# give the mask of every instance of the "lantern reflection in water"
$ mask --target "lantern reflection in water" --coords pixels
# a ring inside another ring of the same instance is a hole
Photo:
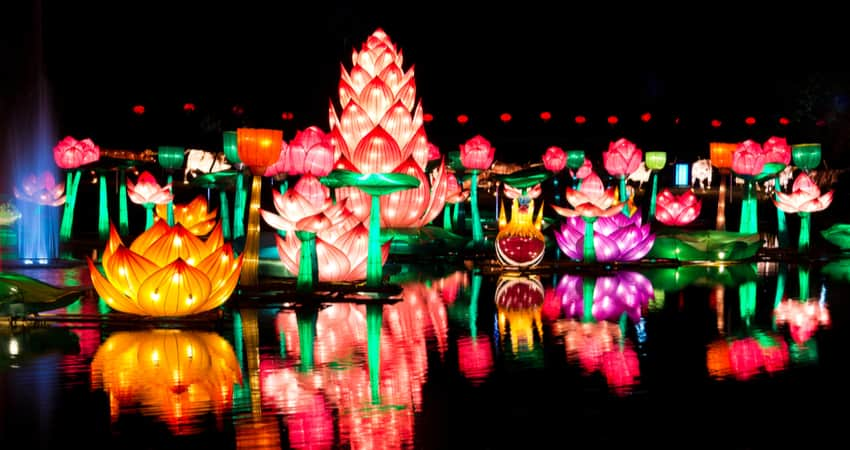
[[[109,396],[112,421],[116,421],[123,412],[135,412],[155,415],[168,424],[174,434],[192,434],[203,430],[205,424],[199,423],[207,413],[214,413],[219,420],[232,406],[234,385],[242,382],[241,371],[233,349],[227,341],[217,334],[210,332],[175,330],[153,330],[115,333],[100,346],[91,364],[92,388],[104,390]]]
[[[447,339],[448,321],[441,293],[458,283],[457,276],[453,274],[427,284],[420,282],[403,283],[402,301],[383,307],[383,323],[380,338],[379,397],[376,403],[370,370],[376,370],[368,354],[369,340],[376,338],[368,334],[367,309],[363,304],[335,303],[319,309],[315,324],[314,342],[303,344],[296,311],[284,310],[278,313],[276,322],[282,346],[281,359],[267,358],[261,362],[263,406],[272,408],[285,416],[291,446],[300,448],[305,442],[323,446],[338,438],[342,447],[360,448],[373,447],[405,447],[413,444],[415,413],[422,410],[422,384],[426,378],[428,346],[435,342],[444,351]],[[305,349],[314,349],[312,368],[304,368]],[[331,410],[338,410],[339,414],[331,415]]]
[[[539,341],[542,336],[541,312],[544,301],[544,289],[538,277],[503,276],[498,279],[495,299],[498,311],[498,322],[500,336],[510,336],[511,349],[514,353],[534,351],[535,341]]]

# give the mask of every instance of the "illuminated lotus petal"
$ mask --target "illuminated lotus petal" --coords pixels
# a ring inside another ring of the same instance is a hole
[[[792,156],[792,151],[791,146],[787,144],[787,140],[784,138],[772,136],[763,144],[762,148],[766,155],[765,162],[768,163],[780,163],[786,165],[790,164]]]
[[[316,245],[317,257],[319,261],[319,281],[328,282],[347,282],[364,280],[366,276],[366,265],[368,253],[368,230],[360,224],[347,232],[340,235],[336,241],[330,242],[317,238]],[[294,233],[288,233],[285,237],[276,236],[276,240],[278,251],[281,261],[290,273],[297,274],[300,263],[300,255],[301,243]],[[385,263],[389,255],[390,242],[386,242],[382,247],[382,263]]]
[[[580,189],[567,188],[566,193],[567,200],[574,208],[580,205],[589,203],[601,210],[606,210],[616,205],[617,198],[614,187],[606,189],[598,175],[594,173],[590,173],[582,182]]]
[[[209,212],[206,197],[202,195],[198,195],[191,201],[187,204],[173,204],[173,211],[174,222],[180,224],[190,232],[197,236],[203,236],[209,233],[216,226],[217,208]],[[166,202],[165,204],[156,204],[155,209],[158,220],[166,220],[168,213],[168,206]]]
[[[52,173],[48,171],[44,171],[38,176],[32,174],[24,178],[20,191],[16,185],[13,189],[16,198],[28,202],[48,206],[60,206],[64,204],[66,199],[65,194],[65,186],[63,183],[57,184]]]
[[[636,171],[640,165],[643,157],[642,151],[637,148],[635,144],[624,138],[622,138],[614,142],[609,143],[609,147],[607,151],[603,152],[603,165],[608,173],[614,176],[625,177]]]
[[[266,222],[273,227],[280,230],[291,231],[296,231],[295,224],[302,219],[319,213],[331,205],[332,201],[328,197],[321,203],[314,203],[292,188],[282,194],[278,191],[272,191],[273,201],[277,214],[261,209],[260,214]]]
[[[131,201],[137,204],[145,205],[146,204],[157,204],[168,203],[173,200],[173,196],[171,192],[171,184],[168,184],[163,187],[160,186],[153,175],[149,171],[143,171],[135,184],[128,177],[127,182],[127,193]]]
[[[753,176],[757,175],[761,172],[766,162],[766,155],[761,145],[751,140],[746,140],[738,145],[733,155],[732,168],[736,175],[743,176]]]
[[[454,204],[464,202],[470,197],[470,190],[463,190],[462,186],[458,183],[457,179],[453,173],[449,173],[446,185],[447,186],[446,203]]]
[[[681,226],[686,225],[694,221],[699,215],[701,208],[701,200],[694,194],[692,190],[688,190],[677,196],[668,189],[664,189],[657,197],[656,219],[663,224],[673,226]]]
[[[91,139],[84,139],[79,141],[69,135],[57,143],[53,150],[54,160],[57,166],[63,169],[75,169],[79,167],[93,162],[99,160],[100,156],[100,150],[98,146],[93,143]]]
[[[826,209],[832,202],[834,191],[832,190],[823,195],[818,187],[805,172],[801,172],[795,180],[790,194],[780,192],[776,192],[776,197],[773,201],[777,207],[788,213],[796,213],[803,212],[807,213],[816,212]]]
[[[490,142],[481,135],[476,135],[460,146],[460,156],[461,162],[465,168],[472,170],[488,170],[493,161],[495,153],[495,148],[491,146]]]
[[[206,243],[177,223],[172,228],[164,221],[158,221],[141,235],[127,248],[121,242],[112,224],[109,241],[103,255],[102,265],[105,277],[98,271],[91,258],[87,258],[94,287],[111,308],[130,314],[158,316],[180,316],[204,312],[220,306],[229,298],[236,286],[242,265],[242,255],[235,259],[229,244],[224,244],[220,223],[215,226]]]
[[[582,165],[574,172],[570,169],[570,173],[574,178],[582,180],[591,174],[594,173],[592,163],[590,159],[584,159]]]

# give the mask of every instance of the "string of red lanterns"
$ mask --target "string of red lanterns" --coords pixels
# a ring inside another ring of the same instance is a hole
[[[137,116],[143,116],[146,112],[146,107],[142,104],[136,104],[131,107],[131,111]],[[185,102],[182,107],[183,111],[187,113],[194,113],[197,109],[196,105],[191,102]],[[461,125],[469,124],[470,118],[467,114],[460,114],[456,116],[456,122]],[[588,117],[580,114],[573,117],[576,125],[584,125],[588,123]],[[540,121],[547,122],[554,118],[552,113],[548,111],[539,112]],[[500,122],[509,123],[514,119],[511,113],[504,112],[499,115]],[[232,106],[231,113],[237,116],[243,115],[245,111],[243,107],[237,104]],[[606,117],[607,123],[612,126],[616,125],[620,122],[620,118],[616,115],[610,115]],[[294,120],[295,114],[290,111],[285,111],[281,113],[281,120],[288,121]],[[652,112],[645,112],[640,115],[640,120],[645,123],[652,121],[653,117]],[[753,126],[757,123],[757,119],[753,116],[748,116],[744,118],[744,123],[749,126]],[[791,120],[784,116],[782,116],[777,119],[779,125],[785,126],[791,125]],[[719,128],[724,124],[721,120],[714,118],[709,123],[712,128]],[[423,122],[430,123],[434,121],[434,115],[426,112],[423,116]],[[675,125],[679,125],[681,121],[679,117],[675,117],[673,121]],[[819,119],[815,125],[820,126],[825,125],[825,121]]]

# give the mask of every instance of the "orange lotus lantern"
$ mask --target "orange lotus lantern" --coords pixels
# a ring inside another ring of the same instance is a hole
[[[260,225],[260,206],[262,182],[262,177],[266,170],[277,161],[283,145],[283,134],[282,130],[246,128],[237,128],[237,150],[240,161],[248,167],[253,175],[249,215],[245,244],[243,253],[244,261],[240,282],[247,285],[257,285],[258,281]]]
[[[242,383],[241,371],[233,348],[224,338],[213,332],[177,330],[151,330],[145,331],[118,332],[112,335],[98,348],[91,363],[92,383],[94,388],[103,390],[108,394],[113,421],[117,420],[123,408],[138,410],[157,416],[168,425],[175,434],[191,434],[202,430],[204,415],[212,413],[220,417],[232,408],[234,385]]]
[[[203,241],[179,224],[170,227],[166,221],[160,220],[136,238],[128,248],[124,245],[114,226],[110,223],[110,235],[102,257],[103,275],[90,257],[86,257],[95,289],[111,308],[130,314],[163,317],[175,317],[202,313],[218,307],[226,302],[236,286],[242,265],[243,256],[234,257],[230,243],[224,243],[220,222],[213,230],[207,240]]]
[[[203,195],[199,195],[187,204],[174,205],[173,213],[175,223],[179,223],[190,232],[197,236],[204,236],[210,233],[216,225],[217,209],[208,212],[208,205],[206,199]],[[156,204],[157,219],[167,219],[168,209],[168,204]]]

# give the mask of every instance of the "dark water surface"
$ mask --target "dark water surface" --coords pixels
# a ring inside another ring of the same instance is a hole
[[[120,326],[104,320],[61,322],[62,317],[96,318],[109,313],[93,291],[80,302],[48,314],[45,323],[14,327],[0,324],[0,448],[224,449],[275,448],[582,448],[586,445],[695,448],[812,448],[841,442],[847,425],[848,273],[842,261],[808,266],[761,263],[608,272],[603,274],[551,273],[511,277],[466,270],[428,276],[413,266],[397,279],[403,286],[402,300],[381,307],[341,302],[310,308],[228,306],[222,319],[207,326]],[[87,267],[18,270],[56,286],[90,285]]]

